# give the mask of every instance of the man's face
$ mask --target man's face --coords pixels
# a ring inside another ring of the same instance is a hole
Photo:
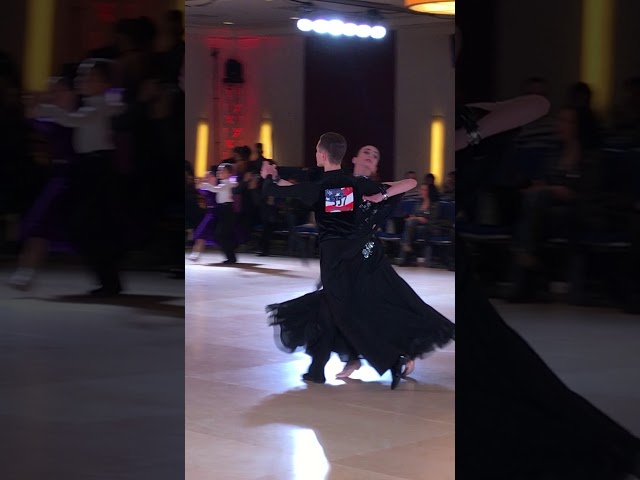
[[[379,150],[373,146],[369,145],[363,147],[359,150],[358,155],[352,159],[354,166],[354,175],[361,176],[371,176],[376,172],[380,156]]]

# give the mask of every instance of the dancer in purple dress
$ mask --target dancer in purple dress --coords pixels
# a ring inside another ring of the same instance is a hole
[[[72,143],[72,129],[50,121],[46,118],[36,118],[31,121],[33,129],[45,138],[50,147],[52,166],[51,178],[25,218],[22,235],[24,245],[19,257],[18,268],[10,280],[10,285],[16,288],[26,290],[32,285],[37,269],[43,262],[48,251],[57,250],[66,251],[70,250],[69,228],[66,222],[69,216],[69,176],[70,164],[74,155]],[[73,76],[54,77],[50,82],[49,95],[55,104],[67,111],[74,111],[77,107],[77,96],[73,88]]]
[[[194,244],[192,251],[189,257],[189,260],[196,261],[207,245],[216,245],[214,237],[216,225],[216,194],[212,188],[216,183],[216,176],[217,166],[213,166],[206,174],[206,182],[202,182],[197,186],[197,190],[205,197],[206,207],[206,213],[198,225],[193,234]]]

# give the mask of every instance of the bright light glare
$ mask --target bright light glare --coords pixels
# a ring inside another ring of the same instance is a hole
[[[316,33],[321,34],[327,33],[329,27],[329,23],[328,21],[323,19],[318,19],[320,20],[315,20],[313,23],[313,29]]]
[[[297,28],[302,31],[307,32],[312,30],[313,26],[313,22],[309,19],[304,18],[297,21]]]
[[[343,30],[343,34],[348,37],[351,37],[356,35],[358,27],[353,23],[348,23],[344,25]]]
[[[371,30],[370,36],[375,39],[379,39],[383,38],[386,34],[386,30],[384,27],[380,26],[373,26]]]
[[[364,25],[359,25],[357,28],[357,36],[361,38],[366,38],[370,36],[371,32],[371,26],[367,25],[362,24]]]
[[[330,20],[328,26],[328,31],[331,35],[338,36],[343,34],[344,28],[344,24],[342,21],[338,20]]]
[[[307,18],[302,18],[297,21],[297,28],[304,32],[314,31],[319,34],[323,34],[328,33],[333,36],[339,36],[343,35],[347,37],[357,36],[361,38],[366,38],[370,37],[376,39],[380,39],[385,37],[387,32],[386,28],[380,25],[372,27],[366,24],[344,23],[342,20],[336,19],[331,20],[321,19],[312,20]]]

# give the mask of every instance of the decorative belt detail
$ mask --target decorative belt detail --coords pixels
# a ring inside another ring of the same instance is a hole
[[[365,259],[369,258],[370,257],[374,247],[374,243],[373,241],[369,241],[369,242],[365,244],[362,250],[362,253]]]

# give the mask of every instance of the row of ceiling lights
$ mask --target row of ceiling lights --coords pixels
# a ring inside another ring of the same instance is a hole
[[[367,24],[357,24],[349,22],[346,23],[340,20],[336,19],[331,20],[321,19],[312,20],[307,18],[298,19],[297,25],[298,29],[304,32],[308,32],[313,31],[319,34],[328,34],[334,36],[339,36],[367,38],[380,39],[386,36],[386,28],[379,25],[372,26]]]

